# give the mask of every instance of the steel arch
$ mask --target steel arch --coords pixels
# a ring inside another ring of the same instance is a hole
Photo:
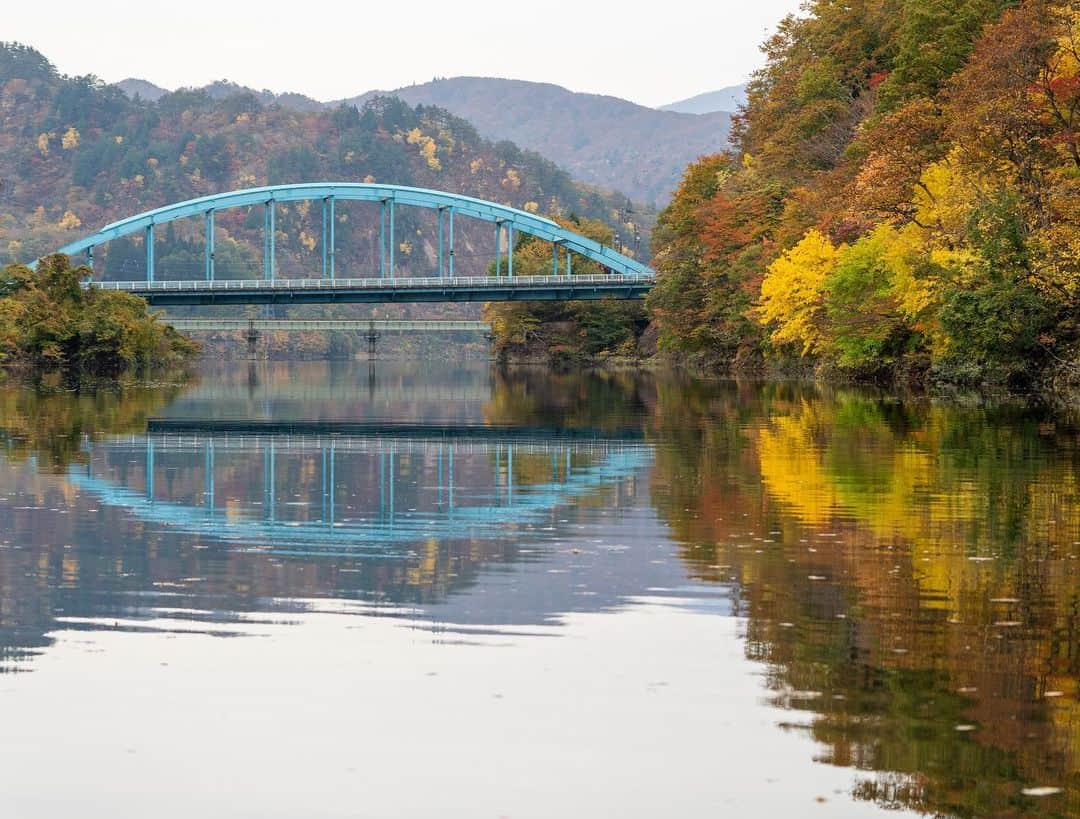
[[[444,210],[485,221],[507,225],[601,264],[615,272],[626,275],[649,276],[655,274],[651,268],[606,246],[568,230],[553,221],[522,210],[459,194],[404,186],[361,183],[334,182],[279,185],[239,190],[193,199],[148,211],[107,225],[95,233],[59,248],[57,252],[69,255],[92,251],[97,245],[180,219],[209,214],[224,209],[281,202],[312,200],[384,202],[440,210]]]

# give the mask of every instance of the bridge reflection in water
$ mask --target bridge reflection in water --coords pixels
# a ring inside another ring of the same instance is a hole
[[[70,467],[69,481],[111,507],[123,507],[140,520],[217,541],[240,542],[252,548],[284,553],[353,554],[374,551],[384,556],[409,556],[409,545],[431,539],[452,540],[502,537],[516,525],[534,524],[559,507],[592,493],[611,489],[616,498],[652,464],[652,448],[633,433],[606,434],[588,430],[505,428],[479,425],[371,424],[351,422],[240,422],[152,421],[147,435],[118,437],[88,445],[86,464]],[[218,488],[223,476],[229,489]]]

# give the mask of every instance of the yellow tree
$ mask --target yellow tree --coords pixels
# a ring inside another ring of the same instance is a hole
[[[835,267],[841,248],[834,247],[827,237],[815,229],[810,229],[798,243],[768,267],[761,288],[761,299],[758,314],[759,321],[770,329],[770,338],[776,345],[793,345],[799,347],[801,356],[816,352],[823,348],[826,338],[822,325],[826,280]]]

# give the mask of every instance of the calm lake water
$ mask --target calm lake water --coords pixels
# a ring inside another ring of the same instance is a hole
[[[538,370],[499,373],[482,364],[340,362],[209,366],[191,385],[83,395],[0,387],[0,815],[7,817],[652,817],[1080,816],[1080,429],[1075,416],[988,400],[942,401],[805,385],[700,382],[657,376],[557,375]]]

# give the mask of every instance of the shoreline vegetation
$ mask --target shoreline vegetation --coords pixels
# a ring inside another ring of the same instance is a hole
[[[638,317],[612,310],[603,320],[539,305],[514,305],[496,325],[499,353],[506,359],[544,355],[554,364],[628,355],[651,356],[709,373],[770,375],[810,372],[823,379],[996,390],[1066,392],[1080,387],[1080,23],[1075,4],[1031,0],[1019,5],[1001,0],[812,0],[801,15],[787,18],[763,47],[768,61],[750,83],[747,105],[737,119],[732,148],[692,164],[658,221],[651,243],[658,284],[647,300],[647,330]],[[556,324],[545,333],[538,325],[553,318]]]
[[[83,289],[81,282],[92,274],[88,267],[72,267],[66,256],[57,254],[43,258],[35,271],[23,265],[9,265],[0,270],[0,375],[38,376],[53,373],[66,378],[115,379],[124,376],[148,377],[182,368],[196,358],[201,347],[158,319],[141,299],[125,293]]]

